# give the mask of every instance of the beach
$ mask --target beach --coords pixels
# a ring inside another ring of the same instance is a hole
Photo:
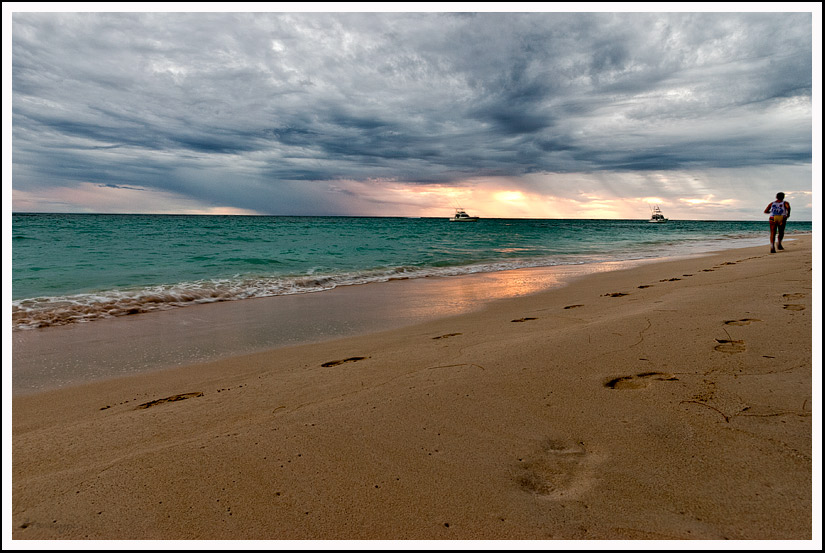
[[[768,245],[643,264],[626,269],[594,273],[543,291],[496,300],[457,315],[439,313],[425,320],[314,343],[307,343],[15,396],[12,408],[12,538],[16,540],[95,539],[282,540],[811,540],[814,535],[814,405],[818,405],[820,374],[813,376],[813,236],[794,236],[782,253],[768,254]],[[378,286],[402,286],[410,282],[386,282],[351,288],[367,295]],[[123,357],[137,355],[124,344]]]

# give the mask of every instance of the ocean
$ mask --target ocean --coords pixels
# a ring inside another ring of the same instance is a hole
[[[767,221],[671,221],[660,225],[641,220],[484,219],[474,222],[450,222],[445,218],[227,216],[67,214],[18,214],[12,215],[12,327],[19,331],[214,302],[325,291],[340,286],[433,276],[451,276],[524,268],[680,256],[754,245],[768,245]],[[811,222],[788,221],[787,235],[812,232]]]

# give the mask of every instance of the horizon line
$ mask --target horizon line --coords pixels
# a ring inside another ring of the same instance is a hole
[[[10,215],[57,215],[110,216],[162,216],[185,217],[280,217],[335,218],[364,218],[387,219],[449,219],[449,216],[410,216],[398,215],[394,216],[338,214],[311,215],[305,214],[301,215],[269,214],[221,214],[199,213],[151,213],[129,212],[70,212],[48,211],[12,211]],[[479,220],[554,220],[611,221],[647,221],[647,218],[598,218],[576,217],[572,218],[524,217],[479,217]],[[679,221],[708,222],[768,222],[761,219],[676,219],[668,217],[668,222]],[[813,223],[813,220],[805,220],[793,219],[797,222]]]

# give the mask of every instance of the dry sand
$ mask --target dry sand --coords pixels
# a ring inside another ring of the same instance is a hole
[[[813,401],[812,364],[812,237],[788,241],[785,253],[767,254],[767,246],[654,264],[582,278],[561,289],[492,303],[481,311],[376,334],[287,348],[210,363],[18,397],[13,401],[13,539],[756,539],[811,540],[814,536],[812,472]]]

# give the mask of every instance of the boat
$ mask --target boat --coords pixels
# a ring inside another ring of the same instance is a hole
[[[463,209],[457,209],[454,217],[450,217],[449,221],[454,222],[473,222],[478,221],[479,217],[475,216],[471,216],[466,213]]]
[[[668,221],[668,218],[665,217],[662,212],[658,205],[654,205],[656,206],[651,207],[651,216],[648,222],[653,223],[664,223]]]

